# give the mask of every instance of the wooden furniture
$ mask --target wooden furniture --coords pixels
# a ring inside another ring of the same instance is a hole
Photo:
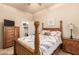
[[[14,45],[14,40],[16,40],[19,36],[19,27],[11,26],[12,27],[8,26],[10,27],[4,27],[4,32],[3,37],[4,35],[3,40],[3,48],[7,48]]]
[[[79,39],[74,39],[64,38],[63,41],[63,50],[72,54],[74,54],[78,55],[79,53]]]
[[[38,34],[39,28],[39,23],[40,25],[39,21],[35,21],[34,26],[35,24],[35,41],[34,39],[35,43],[34,41],[35,46],[34,44],[35,48],[34,50],[31,48],[27,46],[27,47],[22,46],[17,40],[15,41],[14,50],[14,54],[21,55],[39,55],[40,54],[39,51],[39,42],[40,44],[39,37],[39,32]],[[43,30],[58,31],[61,31],[61,39],[62,37],[62,33],[63,35],[62,28],[62,21],[60,21],[60,28],[43,28]],[[57,53],[57,52],[59,49],[59,47],[54,51],[55,52],[51,54]],[[58,45],[60,46],[62,45]]]

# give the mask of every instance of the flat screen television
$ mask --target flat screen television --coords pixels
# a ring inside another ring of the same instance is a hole
[[[4,19],[4,26],[14,26],[15,24],[15,22],[10,20]]]

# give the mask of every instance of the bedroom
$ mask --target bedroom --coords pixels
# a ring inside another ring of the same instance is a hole
[[[13,29],[12,31],[16,31],[14,29],[16,28],[20,28],[16,30],[20,33],[16,35],[16,34],[14,35],[12,32],[10,34],[15,36],[15,35],[17,36],[19,36],[19,38],[26,36],[34,35],[35,33],[34,23],[35,21],[39,21],[40,25],[39,26],[39,32],[40,34],[43,30],[43,28],[47,28],[45,29],[49,28],[50,31],[50,28],[58,28],[62,29],[63,39],[62,38],[63,42],[62,41],[63,45],[61,45],[61,49],[59,52],[58,50],[56,55],[64,55],[79,54],[79,48],[78,44],[79,44],[77,39],[79,39],[79,23],[77,22],[79,22],[78,18],[79,20],[78,14],[79,16],[79,11],[78,13],[79,8],[79,4],[77,3],[57,3],[59,4],[55,3],[46,3],[48,4],[40,3],[18,3],[14,4],[16,3],[11,4],[7,3],[6,4],[4,3],[2,4],[0,4],[0,29],[1,29],[0,32],[0,54],[3,55],[11,54],[13,55],[15,51],[14,48],[14,47],[5,48],[7,47],[5,46],[10,46],[11,44],[11,46],[15,45],[15,43],[13,43],[9,42],[11,39],[12,41],[12,42],[14,42],[13,39],[14,41],[15,39],[15,37],[13,37],[9,40],[9,38],[7,39],[6,38],[10,36],[8,36],[8,32],[7,33],[5,32],[6,28],[6,26],[4,26],[4,19],[9,20],[14,22],[14,26],[11,26]],[[23,28],[23,24],[25,23],[28,25],[24,28],[28,28],[24,30]],[[6,37],[4,40],[4,37],[6,33]],[[16,36],[16,39],[16,40],[18,39]],[[18,51],[22,52],[20,50],[20,49]],[[60,22],[61,20],[62,22],[62,23]],[[39,35],[36,36],[39,37]],[[5,43],[6,41],[7,41],[7,43]],[[36,43],[36,44],[40,45],[37,43]],[[7,30],[9,31],[11,30]],[[37,47],[36,49],[38,49]],[[28,51],[27,53],[29,53]],[[24,54],[26,54],[25,52]]]

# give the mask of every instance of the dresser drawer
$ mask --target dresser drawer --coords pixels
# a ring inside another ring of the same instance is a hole
[[[14,31],[15,30],[12,29],[8,30],[8,32],[13,33]]]
[[[16,38],[12,37],[7,37],[5,41],[6,42],[11,42]]]
[[[7,48],[13,46],[15,44],[12,42],[5,42],[5,44],[6,44],[4,48]]]

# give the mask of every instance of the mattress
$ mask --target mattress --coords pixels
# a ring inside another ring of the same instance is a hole
[[[39,36],[40,38],[40,49],[39,47],[40,51],[40,54],[43,55],[51,55],[62,42],[61,39],[61,37],[52,36],[48,36],[40,34]],[[33,49],[35,49],[34,46],[34,35],[31,35],[27,37],[22,37],[18,39],[18,42],[25,47],[27,47],[27,46]]]

